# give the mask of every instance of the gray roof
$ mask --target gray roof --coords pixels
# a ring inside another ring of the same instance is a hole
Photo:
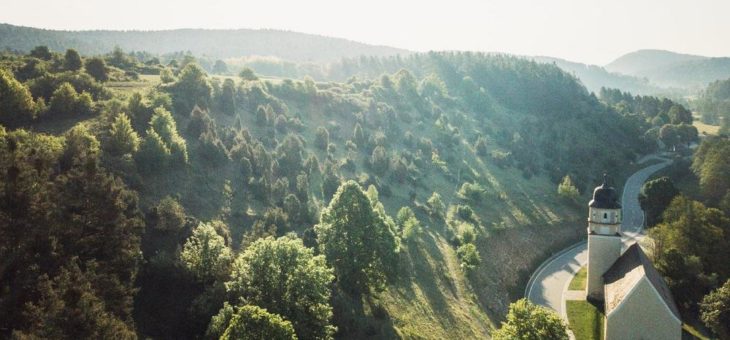
[[[677,318],[681,320],[681,316],[668,287],[666,283],[638,244],[636,243],[629,247],[609,269],[603,276],[605,287],[605,314],[607,315],[621,303],[621,302],[642,277],[646,276],[649,282],[661,297],[663,301]]]

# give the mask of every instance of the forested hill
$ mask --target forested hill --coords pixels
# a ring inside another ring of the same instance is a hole
[[[538,56],[530,58],[536,61],[547,63],[552,63],[569,73],[573,74],[580,79],[583,84],[592,92],[598,93],[601,88],[616,88],[636,94],[656,94],[665,91],[649,83],[647,79],[632,76],[608,71],[603,67],[595,65],[591,65],[550,57]]]
[[[384,56],[402,54],[409,54],[406,50],[383,46],[375,46],[338,38],[286,31],[241,29],[231,30],[183,29],[155,31],[111,31],[105,30],[83,31],[66,31],[41,29],[4,24],[0,24],[0,50],[11,50],[27,52],[37,45],[45,45],[56,51],[63,51],[68,48],[77,49],[81,54],[106,54],[117,46],[127,51],[144,51],[156,54],[163,54],[183,51],[192,53],[197,56],[210,56],[216,58],[223,58],[247,56],[273,56],[287,60],[299,62],[325,62],[337,60],[344,57],[351,57],[363,55],[374,56]]]
[[[686,122],[687,112],[676,108],[645,115],[604,105],[571,75],[554,66],[509,56],[474,53],[428,53],[402,58],[367,58],[337,66],[342,74],[376,73],[377,77],[351,77],[345,81],[316,82],[311,79],[263,79],[248,71],[237,77],[210,76],[190,58],[169,63],[142,63],[133,55],[81,56],[72,49],[60,55],[40,46],[29,55],[0,54],[0,174],[0,252],[0,337],[27,338],[214,338],[240,330],[253,319],[265,319],[280,331],[303,339],[420,338],[487,338],[504,318],[510,302],[519,297],[528,275],[542,258],[584,236],[586,199],[606,170],[617,179],[639,155],[656,149],[656,135],[646,133],[650,121],[667,125]],[[607,99],[622,97],[615,106],[621,107],[625,93],[604,91]],[[138,76],[139,68],[160,74]]]
[[[624,55],[604,67],[610,71],[642,78],[646,78],[655,86],[691,89],[696,90],[704,88],[711,82],[730,77],[730,57],[710,57],[682,54],[668,51],[656,50],[641,50]]]

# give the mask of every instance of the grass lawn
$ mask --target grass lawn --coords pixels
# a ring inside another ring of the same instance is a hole
[[[583,266],[576,274],[571,281],[569,285],[569,290],[585,290],[586,286],[587,266]]]
[[[592,339],[599,340],[603,338],[603,323],[604,315],[602,311],[592,304],[586,301],[570,300],[566,302],[568,319],[570,328],[573,332],[577,340],[588,340]]]

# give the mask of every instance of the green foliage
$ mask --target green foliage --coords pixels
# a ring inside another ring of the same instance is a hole
[[[578,199],[579,195],[579,191],[575,186],[570,176],[566,175],[561,182],[558,187],[558,194],[562,197],[570,201],[574,202]]]
[[[487,146],[485,138],[480,136],[477,140],[474,147],[478,156],[484,157],[488,154]]]
[[[330,296],[330,285],[333,279],[332,270],[326,266],[324,257],[320,255],[315,256],[313,250],[305,247],[299,238],[288,236],[276,239],[269,237],[255,241],[235,260],[230,281],[225,284],[229,292],[244,304],[260,306],[270,313],[277,314],[291,322],[297,335],[304,339],[323,339],[331,338],[336,328],[330,325],[332,310],[329,304]]]
[[[445,206],[443,202],[439,193],[433,192],[432,196],[426,201],[432,215],[439,217],[443,217],[445,210]]]
[[[107,149],[112,155],[121,156],[125,154],[134,154],[139,149],[140,139],[138,135],[132,127],[131,122],[127,115],[121,112],[115,119],[111,126],[109,133],[109,139]]]
[[[471,183],[467,182],[462,184],[457,194],[461,199],[469,201],[476,203],[481,203],[486,196],[487,192],[480,184],[476,183]]]
[[[716,275],[721,279],[727,278],[730,273],[730,240],[725,231],[730,222],[722,212],[713,208],[708,208],[698,202],[692,201],[679,194],[664,211],[663,222],[651,229],[649,234],[654,241],[654,259],[658,270],[662,273],[679,304],[688,307],[693,307],[709,290],[714,283]]]
[[[254,71],[249,68],[245,67],[247,68],[243,68],[239,73],[239,76],[242,80],[247,81],[255,81],[259,78],[255,75]]]
[[[416,217],[413,211],[408,207],[402,207],[397,214],[396,221],[401,231],[401,236],[407,240],[411,240],[418,236],[422,232],[422,228],[420,222]]]
[[[171,152],[162,139],[154,130],[150,128],[142,142],[138,151],[135,155],[135,160],[140,170],[146,173],[153,173],[166,168],[169,162]]]
[[[71,71],[77,71],[81,69],[82,65],[82,61],[80,56],[78,52],[74,49],[68,49],[65,54],[64,59],[64,69]]]
[[[184,227],[185,223],[186,213],[183,206],[174,198],[170,196],[167,196],[159,202],[155,208],[154,213],[156,220],[155,228],[158,230],[168,232],[178,232]]]
[[[175,120],[170,112],[161,106],[154,109],[154,113],[150,121],[151,129],[159,135],[166,147],[170,149],[171,159],[173,164],[186,164],[188,160],[187,146],[186,142],[178,133]]]
[[[315,145],[321,150],[326,150],[328,145],[329,145],[329,134],[328,130],[324,127],[318,127],[315,134]]]
[[[370,160],[370,164],[372,168],[375,173],[382,176],[389,169],[390,159],[384,147],[382,146],[377,146],[373,151]]]
[[[232,79],[226,78],[222,85],[218,99],[218,104],[220,109],[223,113],[231,116],[235,114],[236,110],[235,91],[236,93],[235,85]]]
[[[9,127],[14,127],[29,122],[35,118],[36,110],[34,102],[30,92],[27,87],[15,79],[12,73],[6,71],[0,68],[0,103],[0,123]]]
[[[86,60],[85,64],[85,68],[86,72],[93,77],[96,81],[103,82],[109,79],[108,73],[104,59],[97,57],[93,57]]]
[[[233,315],[228,326],[220,338],[225,340],[232,339],[248,339],[252,340],[265,339],[280,340],[293,339],[297,339],[294,329],[291,323],[278,315],[270,313],[263,309],[256,306],[247,305],[239,307],[237,313]]]
[[[645,213],[647,226],[653,226],[663,221],[661,216],[666,208],[679,193],[678,189],[674,185],[668,177],[662,177],[647,182],[643,185],[638,197],[641,208]]]
[[[78,94],[72,85],[68,83],[62,83],[53,93],[50,103],[49,111],[53,114],[59,117],[77,117],[87,115],[91,113],[92,99],[88,93],[85,92]]]
[[[461,263],[461,268],[468,272],[474,270],[481,262],[481,258],[478,251],[476,247],[473,243],[465,243],[457,248],[457,256]]]
[[[511,340],[520,339],[529,340],[540,339],[549,340],[568,339],[567,327],[560,317],[560,316],[544,307],[533,304],[524,298],[510,304],[509,312],[501,328],[492,334],[494,339],[503,340],[509,339]]]
[[[693,156],[693,162],[691,168],[699,179],[700,188],[703,196],[712,202],[717,202],[721,200],[730,189],[730,176],[727,175],[730,173],[730,139],[719,137],[712,137],[704,140]]]
[[[136,194],[126,189],[122,181],[111,176],[98,166],[99,143],[84,127],[74,127],[63,139],[17,130],[6,134],[0,145],[0,172],[7,175],[0,198],[0,257],[13,260],[4,263],[0,272],[0,328],[12,330],[41,337],[66,338],[104,337],[111,334],[121,338],[134,336],[131,315],[135,279],[140,258],[140,238],[144,226],[137,204]],[[28,313],[23,313],[21,308],[28,308]]]
[[[727,280],[722,286],[711,292],[703,298],[700,304],[700,313],[701,319],[705,325],[711,329],[722,339],[730,338],[730,280]]]
[[[30,57],[31,56],[40,59],[45,60],[49,60],[52,58],[52,54],[48,47],[44,45],[40,45],[35,47],[29,52]]]
[[[171,84],[169,88],[173,98],[174,105],[176,112],[181,113],[190,112],[196,105],[204,109],[209,108],[211,99],[212,88],[205,73],[201,67],[194,63],[189,63],[180,72],[178,79],[175,83]]]
[[[340,186],[331,201],[328,207],[322,211],[320,223],[314,227],[317,234],[317,240],[322,252],[335,270],[339,285],[352,293],[366,293],[371,289],[375,291],[380,291],[384,289],[387,278],[395,266],[399,249],[399,241],[393,230],[392,222],[382,213],[374,208],[379,202],[372,202],[365,194],[359,184],[353,181],[348,181]]]
[[[228,275],[233,256],[230,248],[226,246],[224,238],[217,233],[213,226],[209,223],[200,223],[193,231],[193,233],[186,242],[180,255],[181,260],[187,269],[201,282],[212,282],[218,279],[222,279]]]

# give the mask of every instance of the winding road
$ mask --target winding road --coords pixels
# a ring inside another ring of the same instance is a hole
[[[572,278],[579,269],[587,263],[587,244],[585,240],[564,249],[542,263],[532,275],[525,290],[525,296],[533,303],[551,308],[566,319],[565,304],[563,297]],[[654,156],[662,162],[641,169],[629,177],[625,184],[621,199],[623,219],[621,227],[624,250],[643,236],[643,212],[639,206],[638,195],[643,184],[653,173],[669,165],[672,161]]]

